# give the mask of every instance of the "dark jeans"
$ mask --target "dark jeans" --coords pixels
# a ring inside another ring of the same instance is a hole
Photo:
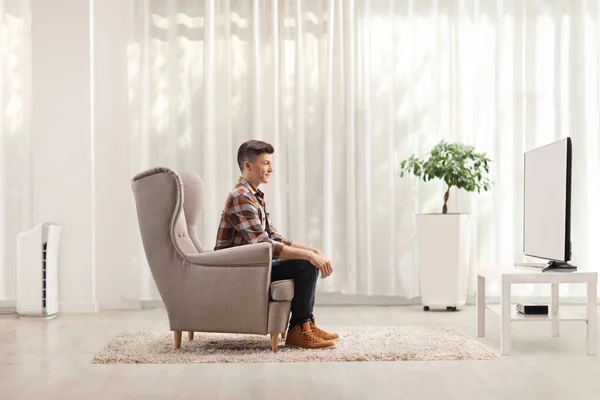
[[[271,282],[275,281],[293,279],[295,287],[293,299],[291,303],[291,311],[290,328],[303,324],[313,317],[313,310],[315,298],[315,293],[319,270],[308,261],[302,260],[272,260]]]

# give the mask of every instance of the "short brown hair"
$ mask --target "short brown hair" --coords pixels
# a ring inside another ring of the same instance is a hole
[[[237,161],[241,172],[243,173],[245,161],[254,162],[257,156],[264,153],[270,154],[274,154],[274,149],[272,145],[268,143],[262,141],[256,140],[251,140],[245,142],[239,147],[237,157]]]

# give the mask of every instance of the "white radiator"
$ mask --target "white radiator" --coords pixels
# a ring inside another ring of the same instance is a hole
[[[17,234],[17,313],[24,317],[50,318],[55,316],[59,309],[58,300],[58,259],[61,225],[44,223],[36,226],[31,230]]]

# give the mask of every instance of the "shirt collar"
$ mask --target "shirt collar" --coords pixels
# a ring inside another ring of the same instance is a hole
[[[253,187],[253,186],[248,180],[243,177],[240,177],[238,181],[239,184],[243,185],[249,190],[256,196],[262,199],[264,198],[264,193],[258,189]]]

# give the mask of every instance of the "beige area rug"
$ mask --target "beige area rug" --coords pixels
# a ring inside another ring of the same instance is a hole
[[[282,339],[277,353],[271,353],[269,336],[213,333],[196,333],[192,342],[188,341],[184,331],[181,350],[174,350],[173,334],[168,331],[156,331],[122,332],[110,341],[102,351],[93,358],[92,363],[103,364],[139,363],[144,364],[193,363],[239,363],[377,361],[477,360],[496,360],[497,355],[473,338],[454,328],[442,327],[414,327],[369,326],[365,327],[347,327],[339,328],[331,327],[331,331],[335,331],[340,334],[335,347],[321,350],[308,350],[285,346]]]

